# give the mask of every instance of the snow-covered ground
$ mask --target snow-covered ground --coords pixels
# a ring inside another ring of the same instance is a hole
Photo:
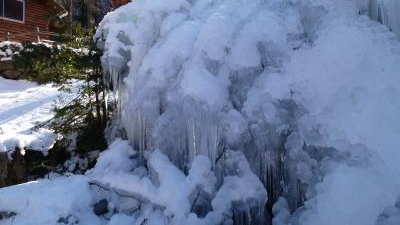
[[[38,123],[47,121],[53,117],[51,110],[60,94],[58,90],[50,85],[37,85],[33,83],[21,80],[20,81],[8,80],[0,77],[0,151],[13,151],[17,147],[46,152],[54,143],[58,136],[57,134],[45,128],[33,129]]]

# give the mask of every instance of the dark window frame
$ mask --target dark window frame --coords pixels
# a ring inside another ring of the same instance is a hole
[[[0,19],[6,20],[9,21],[21,23],[25,23],[26,9],[26,1],[24,0],[10,0],[12,1],[21,2],[22,4],[22,20],[15,19],[6,17],[5,14],[4,1],[6,0],[0,0],[0,4],[2,4],[2,8],[3,10],[0,14]]]

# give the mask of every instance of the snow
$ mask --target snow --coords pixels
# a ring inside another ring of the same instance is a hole
[[[119,193],[128,193],[143,205],[145,202],[151,214],[144,209],[133,215],[139,221],[146,219],[149,223],[160,224],[164,224],[156,221],[168,221],[168,224],[217,224],[227,219],[226,215],[234,202],[245,199],[257,197],[253,206],[264,205],[267,199],[266,192],[256,176],[252,173],[248,164],[243,154],[237,153],[230,153],[227,158],[231,159],[231,164],[239,164],[238,171],[233,175],[225,178],[223,186],[217,190],[216,182],[217,180],[211,167],[211,163],[207,157],[199,155],[193,161],[187,176],[174,165],[169,160],[164,154],[157,150],[147,154],[148,167],[150,175],[146,177],[146,172],[136,165],[136,170],[131,172],[125,163],[123,168],[118,165],[122,162],[115,159],[125,155],[125,160],[130,158],[137,162],[140,160],[136,157],[132,157],[132,154],[138,154],[133,149],[128,147],[128,141],[117,140],[110,147],[108,151],[101,155],[95,168],[88,172],[87,176],[93,183],[105,185],[108,189],[112,189]],[[200,218],[191,211],[196,201],[192,195],[199,195],[202,193],[211,196],[212,200],[209,204],[213,206],[204,218]],[[112,203],[117,207],[116,209],[121,211],[121,204],[118,200]],[[122,211],[132,211],[132,209],[125,209]],[[119,169],[109,170],[110,167]],[[130,207],[137,207],[137,203]],[[158,216],[152,215],[162,213]]]
[[[134,168],[135,164],[130,159],[134,154],[131,148],[127,142],[119,142],[115,142],[108,147],[115,151],[106,151],[100,154],[102,156],[97,159],[96,166],[92,171],[94,173],[100,173],[105,172],[103,173],[118,171],[126,172],[130,172]]]
[[[400,123],[397,117],[400,113],[399,66],[400,57],[398,0],[270,0],[240,0],[154,1],[136,0],[107,15],[100,25],[95,38],[105,51],[102,60],[108,82],[118,100],[116,127],[123,126],[128,141],[111,136],[109,149],[99,155],[96,166],[84,175],[56,178],[0,189],[0,212],[16,212],[15,216],[0,221],[6,224],[27,224],[31,221],[42,224],[54,224],[61,218],[80,224],[194,224],[268,224],[268,218],[275,225],[334,225],[396,225],[400,223]],[[56,91],[49,87],[20,82],[0,81],[0,101],[4,101],[0,116],[5,133],[0,136],[1,145],[41,146],[40,135],[50,137],[46,130],[24,135],[25,130],[33,126],[32,115],[44,120],[47,115],[43,111]],[[94,216],[92,205],[106,198],[109,212],[101,216]],[[272,205],[272,215],[263,207]]]
[[[15,42],[6,41],[2,41],[1,43],[0,41],[0,61],[7,61],[11,60],[11,59],[14,54],[18,54],[18,51],[23,48],[22,47],[21,43]]]
[[[199,155],[195,158],[187,176],[182,172],[163,154],[159,151],[155,151],[147,155],[149,171],[142,170],[138,165],[137,151],[132,150],[127,141],[118,139],[110,145],[110,148],[101,154],[95,167],[84,175],[58,176],[0,189],[0,212],[15,213],[9,218],[0,219],[1,224],[30,224],[34,223],[47,224],[54,224],[62,222],[68,224],[115,224],[121,222],[126,223],[132,220],[136,225],[146,221],[150,224],[197,224],[202,225],[220,223],[229,219],[231,204],[237,201],[258,197],[249,204],[254,208],[264,205],[267,199],[265,190],[256,176],[252,173],[244,155],[239,152],[230,152],[227,156],[227,163],[226,167],[233,171],[232,165],[238,165],[237,171],[225,178],[223,186],[218,189],[214,172],[211,167],[211,163],[207,157]],[[94,215],[93,205],[103,199],[107,199],[109,212],[100,217]],[[199,218],[195,213],[194,203],[200,207],[203,203],[199,200],[202,196],[207,198],[210,206],[207,210],[205,217]]]
[[[281,225],[288,224],[290,217],[290,213],[288,208],[288,204],[285,198],[281,197],[279,197],[279,198],[272,208],[272,210],[274,217],[272,221],[272,224],[275,225]]]
[[[58,137],[54,132],[44,128],[40,128],[36,130],[32,130],[38,123],[46,121],[52,118],[51,110],[60,93],[56,88],[49,85],[44,85],[40,86],[30,82],[24,81],[17,81],[0,78],[0,125],[1,129],[0,136],[0,151],[13,151],[17,147],[40,151],[46,153],[53,145]]]
[[[0,224],[17,224],[21,225],[36,224],[56,224],[59,218],[73,216],[82,224],[91,224],[99,220],[91,211],[89,211],[92,198],[88,184],[84,178],[76,176],[71,179],[65,179],[43,180],[36,182],[31,182],[15,186],[0,189],[0,211],[15,212],[16,216],[8,220],[1,220]]]
[[[301,217],[302,224],[366,224],[375,224],[376,221],[383,208],[393,202],[397,191],[390,183],[387,175],[378,173],[375,171],[367,169],[353,168],[341,165],[331,174],[325,177],[324,181],[316,186],[316,188],[319,194],[315,197],[315,202],[311,201],[312,206],[305,205],[310,208]]]

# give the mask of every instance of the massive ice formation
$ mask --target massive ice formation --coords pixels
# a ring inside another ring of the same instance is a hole
[[[209,163],[209,168],[215,175],[217,192],[209,193],[213,199],[226,199],[243,184],[250,194],[217,206],[212,204],[213,210],[224,209],[223,215],[232,217],[236,224],[260,224],[275,216],[273,224],[285,224],[291,221],[295,224],[375,224],[388,206],[393,206],[400,192],[395,189],[399,187],[400,156],[398,152],[400,127],[397,117],[400,113],[399,76],[400,46],[394,34],[378,22],[388,26],[395,34],[400,34],[398,11],[399,3],[393,0],[203,0],[137,0],[107,15],[100,25],[95,38],[104,53],[102,60],[108,82],[118,101],[118,123],[124,128],[125,136],[139,153],[138,166],[147,166],[150,174],[155,170],[161,187],[169,171],[180,169],[179,182],[186,184],[199,160]],[[186,211],[174,211],[177,206],[160,201],[164,198],[147,193],[146,199],[155,207],[162,206],[163,216],[168,217],[170,211],[182,221],[190,221],[193,215]],[[260,213],[260,207],[267,199],[254,180],[254,172],[269,193],[265,211]],[[148,182],[143,178],[131,186],[132,191]],[[229,165],[231,158],[243,154],[238,162]],[[257,212],[244,215],[254,204]],[[252,169],[238,176],[243,167]],[[215,218],[210,223],[220,224],[222,220]],[[208,209],[205,218],[213,215]],[[350,198],[354,200],[351,204],[346,201]]]

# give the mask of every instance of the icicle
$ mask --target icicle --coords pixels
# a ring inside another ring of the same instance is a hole
[[[389,27],[400,39],[400,2],[396,0],[369,0],[368,13],[371,18]]]
[[[111,90],[114,95],[115,100],[120,103],[120,97],[122,90],[123,85],[122,84],[123,80],[122,78],[123,74],[122,73],[126,68],[126,59],[119,57],[108,57],[107,59],[107,63],[108,67],[107,68],[108,72],[106,76],[105,82],[113,89]]]

